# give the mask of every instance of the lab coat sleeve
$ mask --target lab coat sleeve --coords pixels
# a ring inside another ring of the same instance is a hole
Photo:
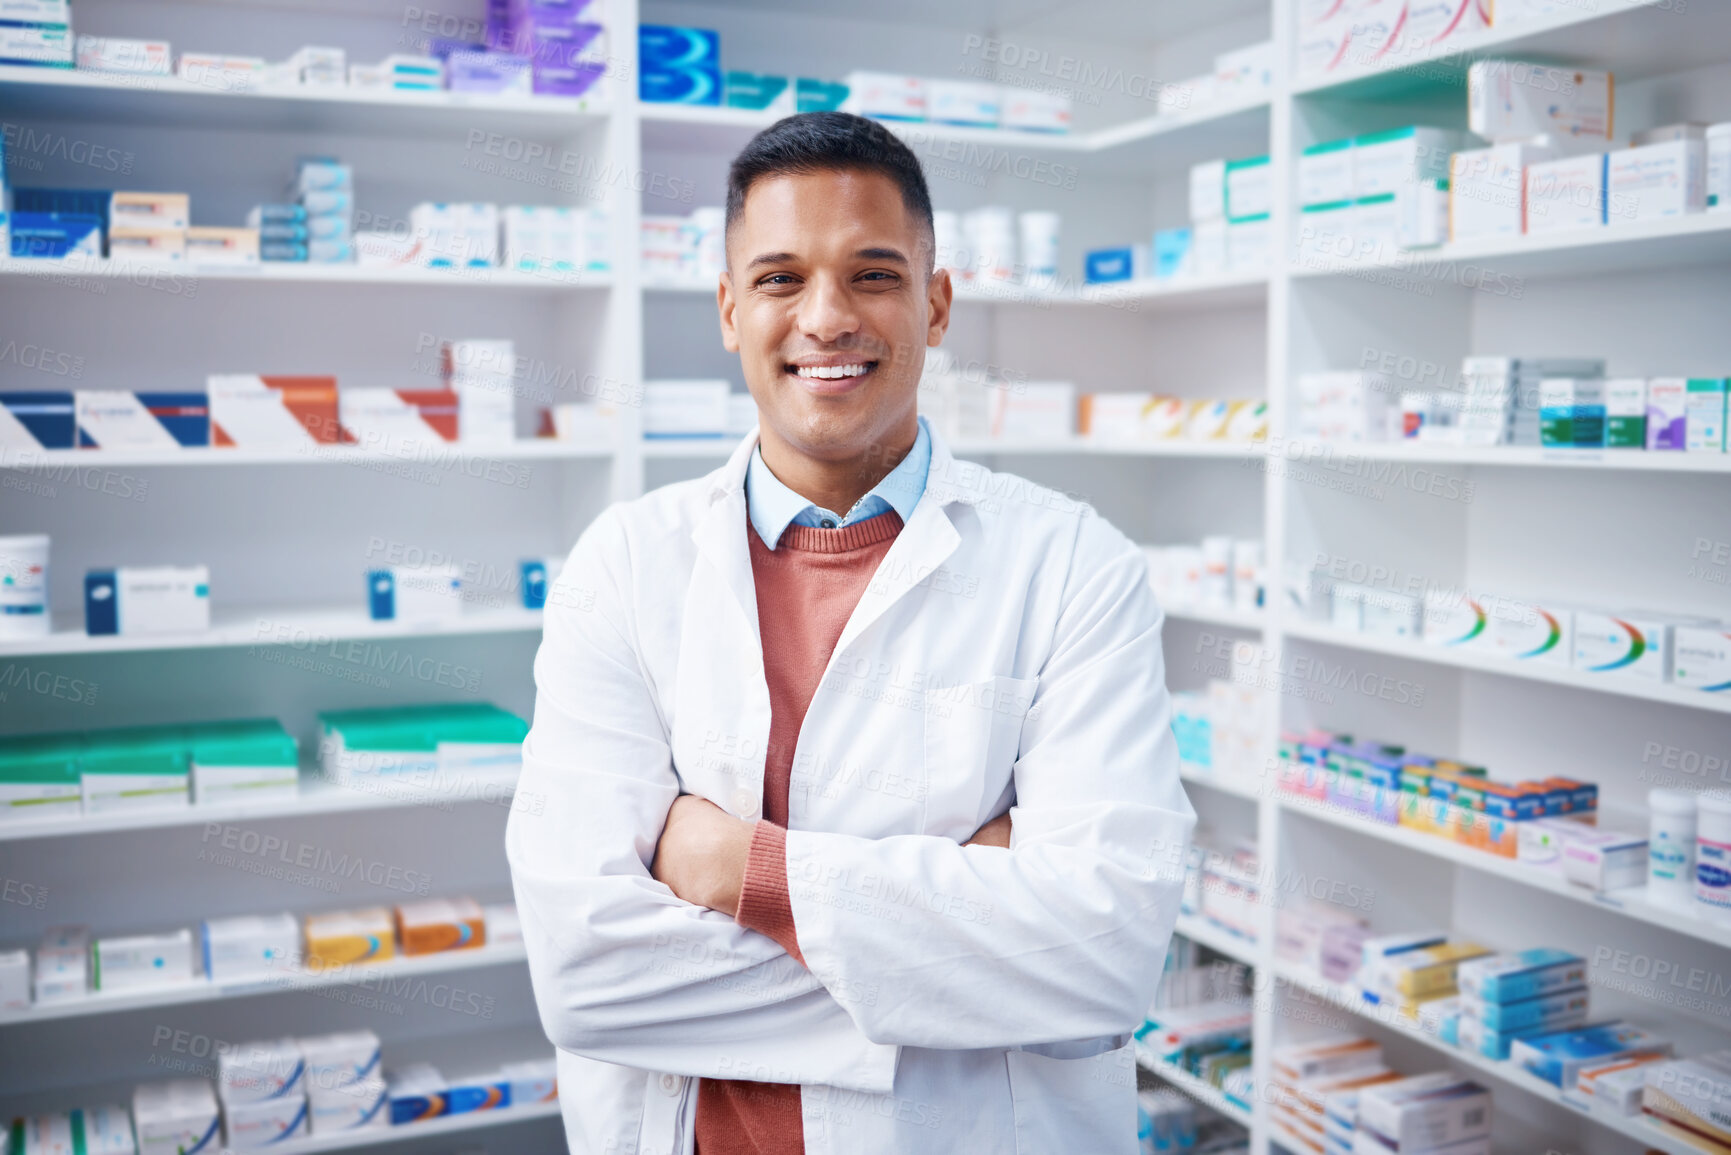
[[[897,1048],[870,1043],[829,992],[775,942],[722,914],[680,900],[648,870],[667,814],[679,791],[662,718],[633,644],[625,591],[632,590],[624,536],[611,515],[604,515],[579,543],[548,599],[543,642],[536,659],[537,702],[505,841],[543,1028],[556,1046],[589,1058],[672,1074],[828,1085],[884,1094],[892,1088]]]
[[[1052,641],[1021,735],[1011,849],[962,845],[936,836],[898,836],[878,840],[794,830],[787,837],[790,895],[805,963],[832,989],[847,991],[872,983],[873,999],[841,1001],[873,1041],[932,1048],[1015,1048],[1124,1037],[1142,1023],[1161,973],[1164,951],[1178,915],[1184,853],[1196,818],[1181,788],[1161,646],[1161,616],[1146,582],[1145,560],[1122,535],[1092,516],[1081,523]]]

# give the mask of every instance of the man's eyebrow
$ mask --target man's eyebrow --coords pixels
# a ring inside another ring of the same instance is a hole
[[[869,247],[856,251],[856,257],[864,259],[891,261],[905,265],[909,264],[908,259],[897,249],[885,247]]]
[[[794,254],[786,252],[773,252],[758,255],[751,260],[746,268],[750,269],[763,265],[790,263],[796,259]]]

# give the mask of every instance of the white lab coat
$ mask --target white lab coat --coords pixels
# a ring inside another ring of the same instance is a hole
[[[786,850],[792,907],[807,971],[767,937],[677,898],[648,871],[670,803],[688,791],[745,818],[760,817],[770,706],[760,645],[743,484],[755,433],[714,473],[606,510],[582,536],[550,595],[536,670],[538,698],[506,841],[541,1019],[558,1052],[561,1101],[569,1145],[578,1155],[689,1155],[700,1076],[800,1083],[807,1153],[1112,1155],[1137,1149],[1131,1033],[1149,1008],[1178,910],[1183,854],[1195,817],[1180,785],[1156,608],[1140,551],[1085,505],[1014,477],[956,461],[936,436],[927,489],[851,615],[799,732]],[[1012,848],[959,845],[1013,803]]]

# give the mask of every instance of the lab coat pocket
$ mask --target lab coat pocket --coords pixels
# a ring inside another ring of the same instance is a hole
[[[1135,1100],[1136,1072],[1132,1048],[1125,1046],[1082,1058],[1054,1058],[1024,1050],[1005,1053],[1015,1120],[1018,1155],[1053,1155],[1085,1151],[1093,1155],[1133,1155],[1137,1149]]]
[[[980,681],[941,685],[928,691],[924,721],[923,759],[925,779],[925,833],[966,840],[988,816],[985,809],[1002,796],[1019,753],[1022,725],[1033,700],[1039,679],[997,676]]]

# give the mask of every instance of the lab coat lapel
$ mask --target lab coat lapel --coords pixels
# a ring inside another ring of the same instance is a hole
[[[746,534],[747,512],[744,477],[757,443],[756,429],[734,451],[727,464],[709,476],[709,509],[692,534],[699,553],[712,569],[712,575],[705,575],[700,568],[694,575],[693,599],[700,603],[725,602],[713,596],[723,591],[730,595],[747,622],[754,641],[759,634],[755,584]],[[717,621],[713,614],[687,618],[687,629],[713,629]],[[711,586],[711,577],[720,578],[719,590]]]

